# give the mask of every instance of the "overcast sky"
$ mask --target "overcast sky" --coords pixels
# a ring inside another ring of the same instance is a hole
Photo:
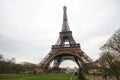
[[[100,54],[100,50],[99,49],[112,35],[120,26],[120,0],[0,0],[0,52],[4,57],[9,58],[15,57],[16,58],[16,62],[21,62],[26,61],[36,63],[38,64],[50,51],[51,49],[51,45],[55,44],[59,36],[59,32],[60,32],[62,27],[63,11],[63,6],[66,5],[67,7],[67,11],[69,26],[72,32],[73,32],[73,36],[76,41],[76,42],[81,44],[81,49],[89,56],[94,60],[98,58]],[[62,65],[65,65],[65,62],[63,62]]]

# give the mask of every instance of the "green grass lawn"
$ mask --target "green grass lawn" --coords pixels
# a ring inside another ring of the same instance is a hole
[[[0,74],[0,80],[69,80],[71,76],[72,75],[66,74],[40,74],[34,75],[30,74],[32,75],[28,74]],[[71,80],[77,80],[77,76],[73,76],[73,79]]]

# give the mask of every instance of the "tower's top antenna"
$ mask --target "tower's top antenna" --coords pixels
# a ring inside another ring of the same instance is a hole
[[[68,26],[67,14],[67,10],[66,12],[67,8],[65,5],[63,8],[64,13],[63,11],[63,21],[62,28],[62,32],[66,31],[70,31],[69,24]]]
[[[67,8],[68,7],[64,6],[63,9],[66,10]]]

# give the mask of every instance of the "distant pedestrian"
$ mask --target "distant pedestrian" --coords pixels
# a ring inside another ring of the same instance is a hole
[[[36,75],[37,71],[36,70],[32,73],[35,75]]]
[[[103,73],[102,78],[103,76],[103,80],[107,80],[107,76],[106,73]]]
[[[85,80],[85,77],[84,77],[82,72],[79,68],[78,79],[79,80]]]

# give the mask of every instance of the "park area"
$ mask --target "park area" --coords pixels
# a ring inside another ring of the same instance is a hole
[[[0,74],[0,80],[70,80],[71,76],[72,75],[66,74],[38,74],[34,75],[30,74]],[[72,80],[77,80],[77,76],[73,76]]]
[[[73,75],[71,79],[71,75],[69,74],[35,74],[37,75],[29,74],[0,74],[0,80],[79,80],[78,77],[79,76]],[[88,75],[84,77],[88,78],[85,80],[103,80],[102,76],[97,76],[89,75],[88,77]],[[110,76],[106,78],[108,79],[106,80],[116,80],[114,77]]]

